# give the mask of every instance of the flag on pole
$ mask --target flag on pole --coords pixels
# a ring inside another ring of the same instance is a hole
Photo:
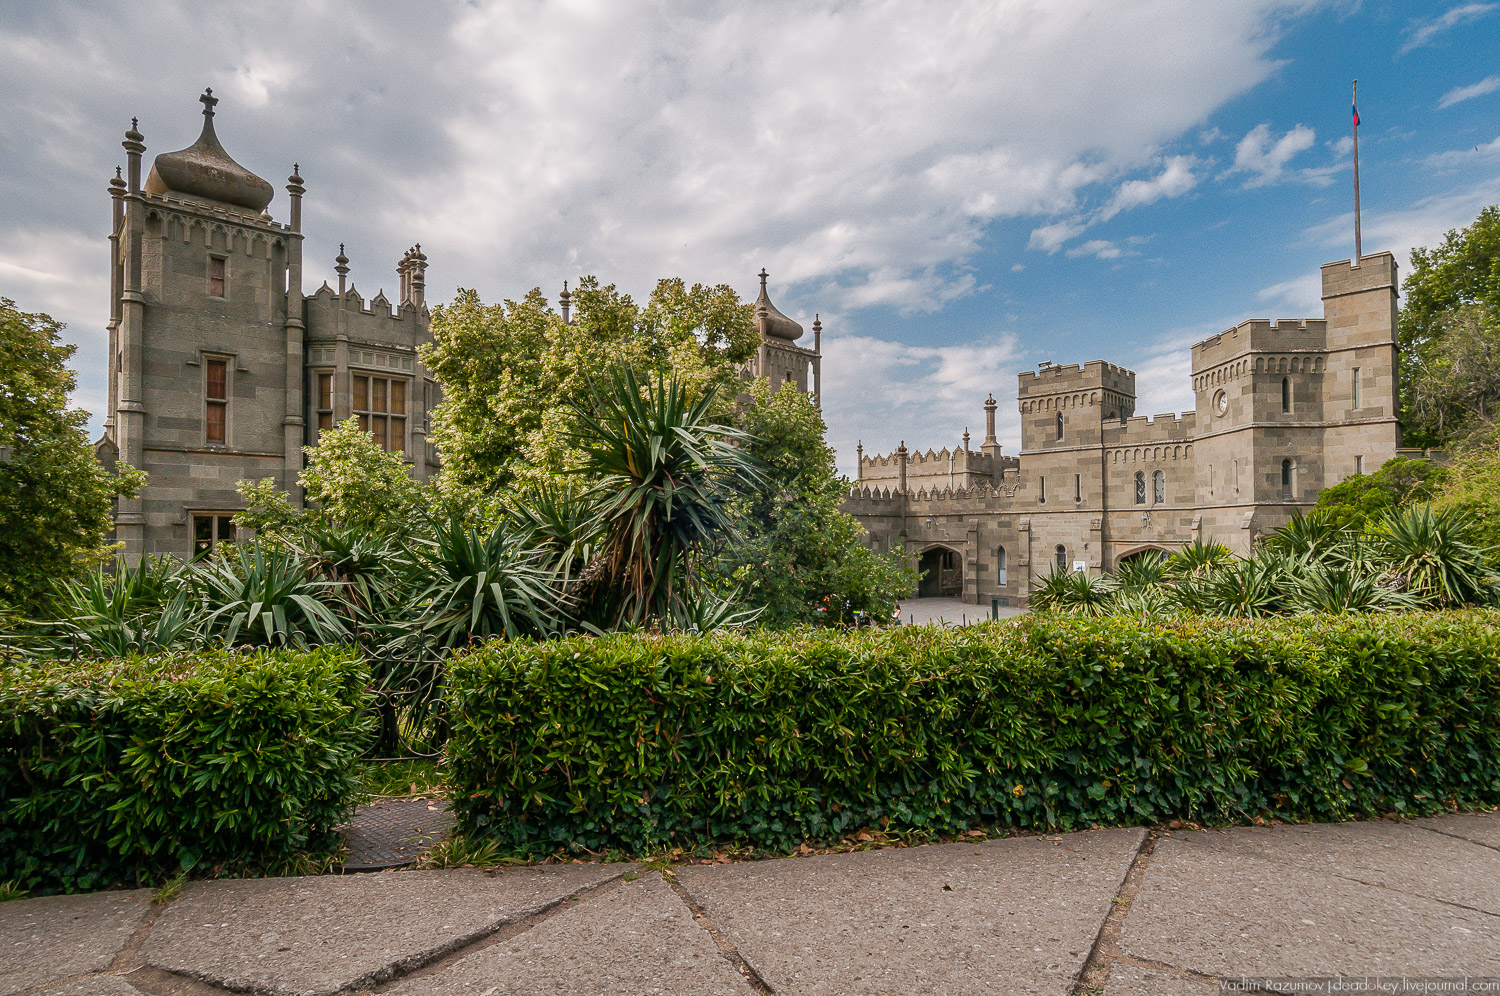
[[[1356,127],[1360,124],[1360,117],[1357,108],[1357,101],[1353,106],[1352,112],[1353,126]]]

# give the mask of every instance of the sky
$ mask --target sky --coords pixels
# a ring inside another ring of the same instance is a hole
[[[397,260],[415,242],[429,258],[428,300],[444,301],[462,286],[495,301],[593,274],[644,300],[660,276],[731,285],[750,300],[765,266],[774,303],[807,326],[823,320],[824,413],[841,468],[852,476],[854,453],[956,446],[965,427],[981,438],[985,395],[1000,400],[999,439],[1009,454],[1019,447],[1016,376],[1040,363],[1106,359],[1137,371],[1138,415],[1191,409],[1190,344],[1249,318],[1319,317],[1318,265],[1353,254],[1350,82],[1358,78],[1363,250],[1395,252],[1404,274],[1412,247],[1432,246],[1500,198],[1500,2],[1360,0],[909,0],[825,3],[586,0],[287,2],[0,2],[0,295],[65,322],[80,380],[74,401],[103,425],[110,201],[107,191],[131,117],[139,117],[149,157],[191,145],[201,128],[199,92],[215,89],[217,133],[232,157],[276,186],[270,212],[285,222],[285,178],[296,161],[305,180],[306,289],[328,280],[341,242],[361,293],[395,292]]]

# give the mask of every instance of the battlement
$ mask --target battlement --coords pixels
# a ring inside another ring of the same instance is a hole
[[[1273,321],[1266,319],[1252,319],[1194,344],[1192,348],[1193,372],[1196,373],[1207,367],[1250,351],[1300,351],[1325,349],[1327,344],[1327,320],[1319,318],[1283,318]]]
[[[1118,420],[1107,420],[1103,427],[1103,439],[1106,445],[1114,446],[1192,440],[1197,430],[1197,412],[1173,413],[1169,412],[1148,416],[1133,416],[1124,420],[1123,424]]]
[[[1106,390],[1135,397],[1135,371],[1101,360],[1094,360],[1082,364],[1052,365],[1018,374],[1019,398],[1024,399],[1049,395],[1094,390]]]
[[[126,198],[138,198],[147,205],[147,214],[178,212],[280,233],[289,231],[288,227],[276,221],[267,213],[259,213],[228,204],[176,194],[155,194],[142,191],[132,194],[125,194]]]

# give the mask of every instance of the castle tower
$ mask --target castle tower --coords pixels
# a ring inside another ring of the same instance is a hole
[[[1371,473],[1395,454],[1400,442],[1398,399],[1397,264],[1391,253],[1385,252],[1361,257],[1356,266],[1347,261],[1326,264],[1321,268],[1327,343],[1327,362],[1323,378],[1322,419],[1329,425],[1322,445],[1326,487],[1356,473]]]
[[[767,288],[768,273],[763,268],[759,274],[760,288],[754,304],[754,323],[761,336],[761,343],[756,354],[746,366],[745,373],[752,378],[765,377],[770,383],[773,391],[791,385],[800,391],[818,396],[820,391],[821,357],[820,347],[822,328],[821,320],[814,322],[815,348],[809,349],[795,344],[805,331],[799,323],[780,312],[770,300]]]

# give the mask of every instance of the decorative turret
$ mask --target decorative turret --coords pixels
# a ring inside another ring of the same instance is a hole
[[[763,268],[758,275],[760,280],[760,292],[754,303],[755,317],[755,324],[763,337],[779,339],[790,342],[794,341],[803,335],[804,329],[800,324],[781,313],[770,301],[767,290],[768,272]]]
[[[301,212],[301,199],[305,191],[304,181],[300,174],[300,167],[298,163],[294,163],[294,169],[288,179],[286,188],[289,194],[290,202],[290,212],[289,227],[294,232],[300,232]]]
[[[228,155],[217,138],[213,127],[214,105],[218,102],[209,88],[199,99],[204,105],[204,125],[198,140],[187,149],[158,155],[145,184],[146,192],[154,194],[174,193],[232,205],[262,213],[275,195],[272,185],[241,166]]]
[[[562,320],[564,324],[571,324],[570,316],[571,296],[568,287],[568,282],[565,280],[561,294],[559,296],[559,302]]]
[[[345,246],[342,242],[340,245],[340,251],[335,261],[336,263],[335,270],[338,275],[338,297],[343,298],[346,288],[346,279],[350,268],[348,267],[349,260],[345,253]]]

